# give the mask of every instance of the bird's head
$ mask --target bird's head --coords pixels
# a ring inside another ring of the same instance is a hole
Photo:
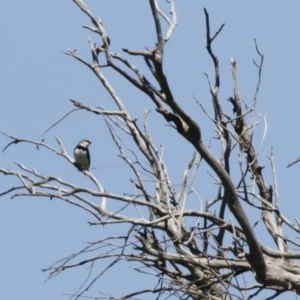
[[[84,148],[88,148],[89,146],[92,142],[91,141],[87,139],[84,139],[82,140],[77,144],[83,147]]]

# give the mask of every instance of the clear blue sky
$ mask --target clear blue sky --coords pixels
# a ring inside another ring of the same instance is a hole
[[[225,99],[232,94],[232,86],[229,62],[232,56],[237,60],[239,68],[240,91],[244,99],[250,102],[253,96],[257,73],[251,61],[256,57],[253,39],[257,39],[260,50],[265,56],[261,91],[259,95],[259,112],[267,115],[268,125],[267,137],[261,150],[261,161],[268,166],[267,156],[273,145],[277,168],[282,209],[289,218],[298,217],[295,203],[299,201],[299,182],[300,164],[287,170],[286,165],[300,155],[300,142],[295,133],[298,128],[300,102],[298,94],[300,58],[299,15],[300,3],[296,0],[286,2],[278,1],[192,1],[177,1],[178,24],[172,40],[167,47],[165,61],[170,80],[178,99],[185,101],[182,105],[188,108],[195,96],[209,107],[210,101],[204,72],[212,73],[212,66],[205,49],[205,30],[203,6],[210,12],[212,29],[216,29],[225,21],[226,26],[215,44],[215,51],[221,62],[222,79],[220,95]],[[83,55],[88,55],[88,37],[95,37],[81,27],[89,21],[70,0],[17,1],[11,0],[2,2],[0,14],[1,50],[0,60],[1,90],[0,131],[15,135],[38,140],[47,128],[72,108],[68,98],[72,97],[95,106],[100,105],[109,106],[110,100],[87,69],[61,52],[67,49],[77,49]],[[9,300],[22,299],[69,299],[66,294],[74,292],[84,280],[87,272],[83,266],[82,271],[67,272],[45,283],[48,275],[40,271],[59,259],[81,248],[84,243],[97,238],[99,228],[89,228],[90,216],[61,202],[35,198],[12,199],[0,197],[0,259],[1,299]],[[111,38],[112,49],[152,47],[154,34],[147,1],[106,1],[86,1],[93,12],[101,17]],[[87,137],[94,141],[91,149],[95,171],[109,188],[114,186],[114,168],[121,168],[116,158],[116,150],[112,151],[107,132],[103,131],[103,122],[91,115],[77,112],[51,131],[46,138],[49,143],[55,145],[54,136],[60,137],[70,153],[80,138]],[[51,175],[60,169],[62,175],[84,184],[86,179],[77,173],[60,158],[36,151],[27,145],[20,145],[0,154],[0,167],[15,168],[14,164],[17,160]],[[112,79],[117,85],[121,95],[135,102],[138,95],[128,90],[124,81],[118,81],[112,74]],[[120,278],[120,290],[125,289],[134,276],[124,278],[124,274],[131,271],[124,267],[114,274],[114,278]],[[10,178],[0,177],[0,190],[14,183]],[[108,292],[114,283],[104,280],[104,285],[98,286],[96,290]],[[142,100],[142,104],[133,110],[136,115],[142,114],[147,101]],[[9,141],[0,135],[0,149]],[[158,141],[165,138],[156,133]]]

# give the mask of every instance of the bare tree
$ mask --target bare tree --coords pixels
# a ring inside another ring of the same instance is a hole
[[[113,142],[118,150],[120,159],[125,162],[131,173],[131,190],[120,193],[108,190],[91,171],[82,171],[93,184],[94,188],[80,186],[56,176],[46,176],[38,172],[38,166],[32,169],[22,164],[17,164],[18,170],[0,168],[1,174],[14,176],[16,184],[2,191],[0,195],[43,197],[59,199],[86,211],[95,219],[91,224],[107,227],[122,223],[123,232],[114,236],[108,235],[49,267],[47,271],[52,276],[81,265],[91,265],[100,260],[111,262],[104,268],[97,270],[98,275],[88,280],[85,286],[74,295],[75,299],[83,298],[86,291],[121,260],[139,264],[145,268],[136,270],[157,278],[157,284],[146,289],[138,289],[117,299],[140,299],[143,295],[154,294],[158,300],[172,296],[182,299],[250,299],[269,289],[271,299],[284,292],[292,291],[300,295],[300,265],[294,260],[300,258],[299,244],[295,242],[295,237],[299,236],[300,224],[291,222],[280,212],[273,153],[269,155],[270,166],[269,171],[273,176],[273,185],[268,185],[263,177],[264,169],[260,162],[253,138],[257,123],[255,118],[262,118],[257,111],[257,98],[261,82],[263,56],[255,42],[256,52],[259,59],[253,62],[257,68],[257,84],[251,106],[241,99],[239,91],[237,62],[231,58],[233,93],[228,99],[232,109],[227,113],[219,96],[220,79],[219,60],[213,49],[213,43],[222,31],[224,24],[215,32],[211,32],[208,12],[204,9],[206,24],[206,48],[214,68],[213,81],[207,74],[207,79],[213,111],[212,117],[201,102],[195,99],[203,113],[214,127],[215,137],[221,150],[218,157],[202,138],[203,121],[194,119],[189,112],[182,108],[171,88],[163,64],[165,46],[172,37],[177,22],[174,1],[167,1],[169,11],[163,11],[156,0],[149,0],[157,41],[151,48],[140,50],[124,49],[119,54],[111,48],[109,36],[100,18],[94,16],[82,0],[72,0],[92,24],[84,27],[98,36],[97,42],[90,41],[91,60],[83,57],[75,50],[69,50],[65,53],[83,64],[91,71],[110,96],[117,109],[96,108],[71,98],[71,103],[77,109],[87,111],[104,119]],[[190,144],[194,150],[186,165],[180,185],[173,183],[164,159],[164,148],[156,146],[149,129],[148,110],[142,121],[132,116],[128,107],[106,75],[106,69],[114,72],[127,81],[129,86],[139,90],[160,115],[181,138],[183,143]],[[61,140],[57,139],[58,147],[47,144],[44,140],[36,141],[17,137],[4,133],[10,141],[4,150],[14,144],[27,143],[47,150],[64,158],[67,163],[74,164],[73,157],[69,155]],[[197,175],[207,172],[215,197],[210,197],[197,187]],[[259,239],[259,230],[266,230],[274,242],[272,249]],[[119,211],[109,211],[107,202],[113,200],[120,205]],[[140,59],[140,67],[133,63],[132,57]],[[251,207],[251,216],[244,211]]]

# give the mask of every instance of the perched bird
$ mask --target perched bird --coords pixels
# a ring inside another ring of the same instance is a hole
[[[74,165],[81,171],[89,170],[90,164],[90,154],[88,148],[91,143],[89,140],[86,139],[82,139],[77,145],[74,150],[74,156],[75,160]]]

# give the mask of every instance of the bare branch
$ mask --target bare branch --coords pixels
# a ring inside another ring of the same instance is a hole
[[[177,14],[173,0],[160,1],[149,0],[157,43],[144,50],[124,49],[118,52],[112,51],[106,29],[100,17],[95,17],[83,0],[72,0],[88,19],[89,24],[82,26],[98,38],[96,42],[89,40],[89,58],[80,55],[77,50],[66,50],[66,54],[87,67],[106,91],[115,108],[93,107],[87,103],[71,98],[72,110],[45,130],[41,141],[17,137],[6,133],[1,133],[8,141],[2,151],[9,151],[14,144],[19,147],[25,144],[45,151],[50,155],[63,157],[68,163],[75,164],[60,138],[56,138],[55,146],[45,143],[44,138],[47,132],[65,120],[74,111],[84,111],[104,120],[119,159],[126,168],[127,173],[117,170],[112,179],[117,183],[122,182],[122,192],[116,191],[115,187],[109,188],[91,171],[81,171],[88,182],[87,186],[80,185],[65,177],[51,174],[51,168],[47,176],[40,172],[38,166],[32,168],[21,162],[16,163],[16,170],[0,167],[0,175],[14,180],[11,185],[1,187],[0,196],[57,199],[84,211],[90,216],[89,225],[101,227],[101,239],[85,244],[81,249],[63,258],[46,269],[50,279],[66,270],[75,270],[81,266],[88,267],[88,274],[82,284],[70,297],[74,299],[84,298],[95,283],[110,273],[120,261],[130,264],[135,263],[132,269],[140,275],[155,277],[156,286],[124,291],[123,297],[108,296],[112,299],[124,299],[153,294],[159,299],[173,297],[177,299],[249,299],[268,289],[272,292],[270,299],[284,291],[291,290],[300,295],[300,267],[297,261],[300,257],[298,238],[300,233],[300,224],[299,220],[290,221],[280,210],[277,177],[273,149],[269,156],[270,166],[261,166],[260,150],[267,134],[266,116],[257,112],[258,94],[260,90],[264,57],[255,40],[255,49],[259,59],[253,62],[257,70],[257,81],[251,106],[244,102],[240,89],[237,62],[233,58],[230,65],[233,85],[232,95],[228,100],[233,108],[231,113],[225,112],[226,105],[220,95],[222,73],[220,67],[219,58],[212,46],[225,27],[224,23],[212,34],[209,12],[204,8],[206,31],[206,48],[213,67],[213,75],[206,74],[211,100],[211,110],[198,102],[204,116],[213,126],[212,143],[206,143],[208,131],[202,138],[204,119],[198,121],[192,112],[185,109],[182,101],[175,95],[164,61],[166,43],[172,38],[177,22]],[[159,125],[152,116],[152,110],[145,107],[143,118],[133,118],[130,109],[134,104],[131,99],[130,105],[118,94],[118,85],[113,85],[110,76],[111,72],[125,80],[128,90],[138,91],[156,109],[153,113],[163,117],[169,127],[176,130],[182,141],[170,141],[168,136],[163,136],[163,143],[158,146],[155,141],[159,131],[150,132]],[[262,137],[258,148],[253,138],[258,126],[258,118],[263,121]],[[191,157],[182,152],[181,143],[186,143],[194,149]],[[262,236],[261,231],[274,241],[273,247],[269,247]],[[271,185],[264,180],[263,172],[273,175],[273,181]],[[179,150],[174,160],[174,148]],[[287,167],[298,162],[299,158]]]

